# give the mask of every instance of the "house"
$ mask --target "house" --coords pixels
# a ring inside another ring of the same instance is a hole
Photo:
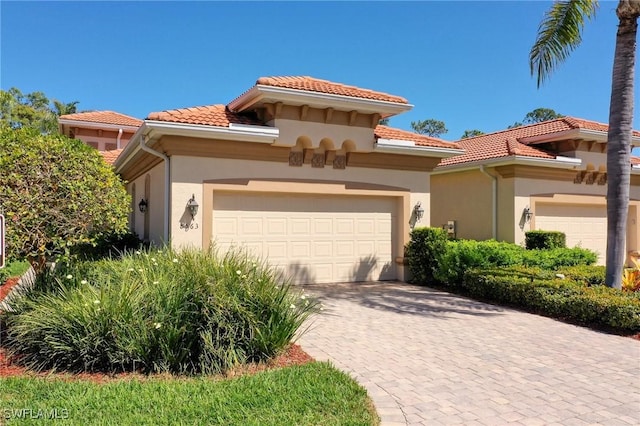
[[[105,158],[107,162],[113,163],[117,157],[122,151],[138,129],[142,125],[142,120],[123,114],[111,111],[90,111],[63,115],[58,118],[59,132],[71,138],[79,139],[98,150]]]
[[[566,117],[558,119],[483,135],[458,141],[457,145],[466,151],[463,155],[444,159],[431,175],[431,226],[446,226],[456,237],[482,240],[491,238],[520,244],[524,242],[525,232],[531,230],[556,230],[566,233],[568,246],[579,246],[595,250],[599,255],[599,263],[603,264],[606,251],[606,188],[607,176],[606,161],[607,125],[577,118]],[[632,163],[629,213],[627,227],[627,250],[631,252],[640,248],[640,159],[633,157]],[[633,131],[632,142],[634,146],[640,146],[640,132]]]
[[[158,244],[168,241],[175,247],[215,248],[223,251],[233,246],[243,247],[280,268],[298,282],[338,282],[404,278],[403,252],[412,226],[430,224],[430,173],[441,160],[463,153],[459,145],[378,124],[380,120],[409,110],[413,107],[402,97],[310,77],[262,77],[249,89],[226,105],[218,104],[151,113],[142,123],[113,165],[127,182],[127,189],[132,197],[132,228],[140,237]]]

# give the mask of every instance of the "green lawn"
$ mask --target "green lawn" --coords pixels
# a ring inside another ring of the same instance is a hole
[[[28,262],[24,261],[13,261],[7,263],[4,269],[7,277],[18,277],[23,275],[27,271],[30,266]]]
[[[68,381],[50,378],[0,378],[0,425],[5,420],[10,424],[42,424],[42,417],[66,417],[63,424],[76,425],[112,424],[123,425],[190,424],[229,425],[378,425],[379,421],[365,390],[345,374],[325,363],[314,362],[301,366],[291,367],[225,380],[202,377],[194,378],[153,378],[141,380],[125,379],[98,384],[83,380]]]

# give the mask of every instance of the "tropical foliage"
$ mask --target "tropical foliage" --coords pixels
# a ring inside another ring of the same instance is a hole
[[[26,127],[12,129],[5,125],[0,128],[0,174],[2,181],[0,188],[0,207],[6,218],[6,245],[9,259],[29,258],[37,266],[42,266],[45,259],[50,256],[64,253],[70,246],[80,243],[93,242],[106,235],[126,233],[129,210],[129,197],[122,182],[97,151],[82,142],[59,135],[45,135],[34,129]]]
[[[614,57],[610,106],[607,151],[607,228],[606,285],[617,288],[621,287],[623,266],[626,258],[625,246],[630,187],[631,139],[634,104],[634,75],[636,52],[637,20],[640,15],[640,0],[620,0],[616,12],[619,19]],[[532,74],[536,76],[539,87],[581,42],[581,35],[585,22],[593,18],[598,7],[598,0],[565,0],[555,2],[546,14],[540,25],[537,38],[530,52],[530,66]]]
[[[254,361],[263,361],[282,351],[292,340],[305,320],[317,309],[317,303],[305,294],[293,288],[273,269],[241,252],[233,252],[219,257],[214,251],[184,250],[178,252],[165,249],[128,253],[120,259],[57,265],[55,270],[40,273],[32,289],[23,293],[10,294],[8,302],[12,310],[1,315],[2,329],[7,331],[2,344],[24,364],[34,370],[57,369],[75,372],[86,371],[137,371],[146,373],[165,372],[190,374],[222,372],[236,365]]]
[[[448,131],[444,122],[434,119],[425,119],[427,120],[412,121],[411,124],[412,129],[417,133],[420,134],[433,137],[439,137],[443,134],[447,133]]]
[[[471,130],[468,129],[467,131],[466,129],[461,137],[461,139],[463,139],[478,136],[485,134],[483,131],[475,129]]]
[[[516,122],[507,128],[512,128],[519,127],[525,125],[532,124],[564,117],[562,114],[556,113],[553,109],[545,108],[537,108],[527,113],[522,121]]]
[[[38,91],[30,93],[24,94],[17,88],[13,87],[7,91],[0,90],[0,122],[14,129],[25,127],[34,129],[41,133],[58,133],[58,128],[57,117],[66,114],[75,113],[77,108],[78,101],[67,103],[61,102],[57,100],[50,101],[44,93]]]

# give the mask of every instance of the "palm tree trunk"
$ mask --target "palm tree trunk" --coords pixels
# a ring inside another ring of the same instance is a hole
[[[619,19],[613,68],[607,151],[607,173],[608,177],[607,204],[607,242],[606,265],[606,284],[611,287],[621,288],[622,276],[626,255],[625,249],[630,188],[632,123],[634,103],[634,75],[637,27],[637,20],[640,9],[637,1],[623,0],[618,4],[617,12]]]

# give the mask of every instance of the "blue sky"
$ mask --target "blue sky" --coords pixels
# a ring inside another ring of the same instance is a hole
[[[503,129],[537,107],[548,107],[565,114],[607,123],[616,26],[615,1],[602,1],[596,19],[587,25],[582,45],[540,90],[528,69],[528,53],[543,13],[552,4],[548,1],[347,2],[0,2],[1,23],[0,87],[5,90],[14,86],[25,92],[42,91],[49,97],[67,102],[78,100],[80,110],[114,110],[144,119],[151,111],[228,102],[252,86],[258,77],[276,75],[307,75],[404,96],[415,106],[412,111],[391,118],[391,125],[409,130],[411,121],[429,118],[443,119],[450,131],[443,138],[457,140],[466,128],[489,132]],[[638,111],[633,124],[638,129]]]

